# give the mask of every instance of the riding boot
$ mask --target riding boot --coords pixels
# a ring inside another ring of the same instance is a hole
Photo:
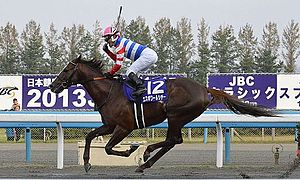
[[[132,79],[132,83],[133,82],[135,86],[135,90],[132,94],[133,96],[138,97],[146,92],[147,90],[144,86],[144,84],[142,80],[138,78],[136,74],[132,72],[128,75],[128,76],[131,81]]]

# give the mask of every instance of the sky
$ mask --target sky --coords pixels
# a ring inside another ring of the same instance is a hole
[[[147,23],[152,28],[156,21],[163,17],[169,17],[174,25],[183,17],[190,18],[194,30],[202,17],[203,17],[211,28],[212,32],[216,31],[220,25],[225,25],[229,24],[233,26],[236,31],[247,23],[252,25],[256,34],[261,34],[262,30],[266,23],[271,21],[277,23],[280,32],[293,18],[296,22],[300,22],[300,15],[299,11],[300,5],[300,0],[146,0],[55,0],[0,0],[1,4],[0,9],[0,26],[5,26],[8,21],[17,26],[18,30],[23,30],[31,18],[41,25],[42,30],[47,31],[52,21],[59,30],[65,27],[69,27],[73,24],[83,24],[88,29],[92,29],[94,23],[98,20],[105,26],[110,25],[117,17],[120,5],[124,6],[123,7],[122,17],[128,22],[136,17],[141,16],[145,18]]]
[[[269,22],[275,22],[278,26],[278,30],[281,36],[284,29],[292,19],[300,23],[300,0],[146,0],[54,0],[0,0],[0,26],[5,26],[8,21],[17,26],[18,32],[22,31],[30,20],[34,20],[39,23],[43,32],[47,32],[52,22],[59,31],[64,27],[70,27],[74,24],[83,24],[88,30],[92,30],[94,24],[97,20],[101,22],[101,28],[110,25],[117,19],[120,5],[123,6],[122,16],[128,24],[131,20],[141,16],[145,18],[146,22],[152,30],[156,21],[163,17],[169,17],[173,25],[183,17],[189,18],[191,21],[194,35],[196,38],[197,29],[197,25],[203,17],[210,27],[210,32],[213,33],[218,29],[220,25],[232,25],[236,34],[240,28],[248,24],[252,25],[255,34],[260,37],[264,27]]]

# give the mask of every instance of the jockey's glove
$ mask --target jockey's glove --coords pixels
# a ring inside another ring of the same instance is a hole
[[[109,51],[107,43],[106,42],[103,46],[103,50],[104,52],[108,52]]]
[[[111,73],[107,72],[103,74],[104,77],[110,79],[114,78],[113,77],[113,75]]]

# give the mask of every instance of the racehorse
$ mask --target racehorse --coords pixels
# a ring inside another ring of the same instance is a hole
[[[149,145],[144,152],[143,157],[145,163],[136,168],[135,172],[143,172],[145,168],[150,168],[154,163],[177,144],[181,144],[183,141],[181,129],[187,124],[202,114],[211,104],[222,103],[229,109],[237,114],[248,114],[256,117],[261,116],[266,116],[271,117],[276,116],[273,112],[262,107],[248,104],[239,99],[220,90],[211,89],[199,84],[195,81],[187,78],[179,78],[166,80],[168,98],[167,102],[144,103],[144,118],[146,127],[160,123],[167,119],[168,125],[167,135],[165,141]],[[108,155],[114,155],[127,157],[138,148],[132,145],[127,151],[119,151],[113,150],[113,147],[119,143],[134,130],[138,128],[134,118],[133,102],[129,101],[123,92],[122,82],[118,80],[110,78],[103,77],[103,61],[96,60],[88,61],[82,60],[80,55],[79,57],[69,62],[52,83],[49,87],[53,93],[59,93],[74,84],[82,84],[99,108],[99,112],[102,118],[103,125],[87,134],[85,148],[83,156],[84,162],[84,167],[86,172],[90,171],[91,165],[89,162],[90,156],[90,146],[91,142],[95,137],[104,135],[113,134],[105,147],[105,150]],[[150,158],[150,153],[159,148],[161,149]]]

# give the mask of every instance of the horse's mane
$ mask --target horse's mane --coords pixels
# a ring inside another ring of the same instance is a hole
[[[95,58],[89,61],[83,60],[82,60],[80,56],[78,59],[80,63],[86,64],[87,65],[93,69],[94,70],[102,74],[103,74],[103,69],[104,65],[105,65],[103,61]]]

